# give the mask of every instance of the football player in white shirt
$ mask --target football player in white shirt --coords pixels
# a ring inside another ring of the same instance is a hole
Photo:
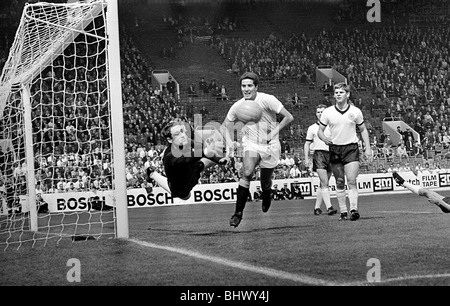
[[[336,104],[324,110],[320,119],[319,137],[329,146],[331,167],[336,181],[336,193],[340,210],[340,220],[347,220],[348,214],[346,200],[345,179],[347,179],[348,189],[348,196],[350,204],[350,220],[354,221],[359,219],[360,215],[358,211],[358,199],[357,178],[359,170],[359,151],[357,129],[359,129],[364,145],[364,156],[370,163],[372,160],[372,151],[370,145],[369,135],[365,125],[363,115],[360,109],[353,105],[349,104],[350,90],[350,86],[344,83],[339,83],[334,86],[334,96]],[[326,136],[324,132],[327,126],[329,126],[330,132],[330,136]]]
[[[317,105],[316,112],[317,122],[308,127],[304,147],[305,163],[308,167],[312,167],[312,171],[314,171],[318,174],[320,181],[320,185],[317,190],[317,194],[314,212],[315,215],[319,215],[322,213],[321,206],[323,200],[327,209],[328,215],[334,215],[338,211],[332,207],[329,189],[329,180],[332,174],[329,156],[329,147],[318,137],[319,121],[323,111],[328,107],[323,104]],[[329,130],[328,127],[325,131],[325,135],[329,135]],[[310,152],[313,151],[313,157],[311,161],[310,157]]]
[[[241,103],[258,103],[261,107],[263,111],[262,116],[258,123],[244,126],[242,130],[243,162],[243,167],[242,176],[238,185],[235,211],[230,220],[230,226],[237,227],[241,222],[246,202],[248,198],[250,183],[252,179],[257,165],[260,165],[260,180],[262,192],[262,212],[268,212],[271,202],[271,198],[272,176],[275,168],[278,164],[280,159],[281,147],[279,139],[279,132],[288,126],[294,119],[291,114],[275,96],[258,91],[259,78],[257,74],[252,72],[246,72],[241,76],[239,81],[241,90],[243,97],[231,106],[222,125],[222,133],[225,137],[227,148],[234,142],[232,136],[236,128],[234,123],[237,122],[236,110]],[[276,115],[280,115],[282,119],[278,124]]]

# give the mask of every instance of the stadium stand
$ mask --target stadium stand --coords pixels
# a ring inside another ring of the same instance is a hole
[[[392,171],[393,167],[414,167],[427,164],[436,171],[450,166],[450,98],[449,57],[448,4],[444,1],[401,0],[397,1],[383,1],[383,21],[380,25],[370,24],[365,20],[366,7],[357,1],[343,1],[337,6],[330,3],[251,2],[241,5],[234,1],[221,6],[216,3],[196,3],[185,5],[143,2],[136,2],[131,6],[120,0],[122,74],[127,172],[127,183],[129,188],[145,186],[144,170],[150,163],[163,172],[160,156],[164,147],[164,140],[160,138],[161,127],[173,117],[193,124],[193,116],[204,108],[208,110],[207,120],[222,121],[229,107],[241,95],[237,84],[240,73],[249,70],[259,73],[262,78],[260,90],[276,95],[297,120],[282,135],[284,154],[275,178],[287,177],[294,164],[303,176],[314,175],[302,164],[303,154],[302,150],[306,127],[315,121],[313,108],[320,103],[332,104],[330,94],[315,82],[315,68],[319,65],[329,65],[344,75],[353,89],[352,102],[363,110],[373,141],[373,148],[376,158],[373,164],[362,164],[362,172]],[[59,166],[44,174],[50,182],[61,182],[61,189],[73,188],[68,182],[89,181],[98,188],[108,188],[108,154],[100,158],[102,167],[94,167],[98,158],[92,155],[82,164],[71,163],[72,171],[64,171],[74,150],[71,146],[62,147],[60,156],[46,156],[46,145],[35,150],[37,162],[53,162]],[[420,141],[415,141],[406,156],[397,154],[397,145],[386,144],[382,121],[400,119],[420,135]],[[24,1],[16,0],[9,4],[1,2],[1,12],[0,69],[5,62]],[[156,69],[168,69],[180,84],[180,100],[170,95],[165,88],[161,91],[151,83],[150,72]],[[216,166],[203,174],[202,182],[218,182],[239,179],[239,150],[229,169]],[[47,146],[54,145],[63,135],[53,135]],[[310,21],[319,16],[324,21],[319,24]],[[76,184],[76,188],[93,188],[87,184]],[[200,89],[201,78],[206,82],[206,90]],[[215,13],[204,18],[205,9]],[[226,98],[219,93],[222,87],[226,89]],[[192,84],[195,94],[187,91]],[[411,11],[424,13],[410,15]]]

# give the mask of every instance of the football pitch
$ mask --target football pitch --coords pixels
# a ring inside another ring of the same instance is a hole
[[[148,286],[388,286],[450,286],[450,265],[448,257],[450,229],[450,214],[443,214],[439,208],[427,202],[425,198],[409,193],[400,194],[359,196],[361,219],[354,221],[339,221],[339,216],[313,215],[314,199],[274,201],[268,213],[261,213],[261,202],[248,202],[244,213],[244,217],[239,227],[235,228],[229,226],[228,222],[234,210],[234,204],[201,204],[129,209],[130,239],[101,239],[97,241],[64,241],[34,248],[23,247],[18,250],[11,248],[0,252],[0,285],[53,285],[57,286],[74,285],[104,286],[115,285]],[[68,274],[71,267],[68,261],[74,258],[79,260],[81,271],[80,282],[69,282]],[[338,207],[336,199],[332,198],[333,206]],[[449,196],[450,191],[440,193]]]

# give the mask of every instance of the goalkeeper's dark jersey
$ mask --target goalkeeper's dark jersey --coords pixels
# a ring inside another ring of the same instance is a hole
[[[173,149],[171,144],[165,149],[163,157],[163,164],[170,189],[173,197],[178,197],[183,199],[188,198],[193,187],[197,185],[204,167],[203,161],[202,163],[200,158],[204,157],[202,143],[197,143],[191,141],[189,146],[180,149],[176,152],[172,152]],[[218,157],[206,157],[217,163],[221,159]]]

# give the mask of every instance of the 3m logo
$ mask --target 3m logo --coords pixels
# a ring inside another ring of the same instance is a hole
[[[449,187],[450,185],[450,173],[440,173],[439,176],[439,187]]]
[[[296,191],[299,195],[304,196],[312,196],[312,183],[310,182],[293,182],[295,183],[291,183],[291,192],[293,189],[295,193]]]
[[[378,177],[380,178],[373,178],[373,190],[374,192],[387,191],[392,191],[393,189],[393,179],[392,177],[388,177],[384,178],[382,177]]]

